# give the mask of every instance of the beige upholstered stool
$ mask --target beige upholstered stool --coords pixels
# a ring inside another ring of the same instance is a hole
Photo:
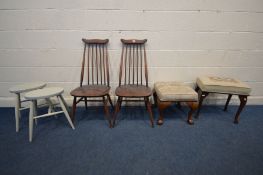
[[[198,105],[197,100],[198,102],[198,95],[192,88],[181,83],[175,82],[158,82],[154,84],[154,86],[155,94],[154,92],[155,106],[157,103],[160,115],[160,116],[157,122],[158,126],[159,125],[163,124],[163,110],[175,102],[178,102],[179,106],[181,102],[184,102],[189,106],[190,110],[188,113],[188,117],[187,121],[189,124],[193,124],[192,115]]]
[[[62,93],[64,92],[63,88],[56,87],[52,87],[50,88],[46,88],[33,91],[26,93],[25,96],[26,99],[30,100],[30,106],[29,125],[29,139],[30,143],[32,141],[33,129],[33,119],[41,118],[44,117],[53,116],[57,114],[64,113],[68,121],[72,128],[73,129],[75,129],[73,124],[69,115],[69,110],[65,101],[63,97],[62,98]],[[48,111],[48,113],[41,115],[36,115],[36,106],[35,104],[38,99],[44,99],[48,102],[50,107]],[[52,105],[53,105],[51,100],[49,99],[52,97],[57,97],[58,100],[61,108],[62,108],[62,111],[59,111],[55,112],[55,111],[51,109]]]
[[[27,100],[21,100],[21,94],[27,92],[38,89],[40,89],[46,86],[46,83],[40,82],[33,82],[29,83],[26,83],[14,86],[9,89],[10,92],[15,94],[15,112],[16,128],[16,132],[20,131],[19,130],[19,120],[21,116],[21,115],[20,111],[30,108],[28,107],[20,107],[23,105],[20,105],[24,102],[29,101]]]
[[[247,97],[250,95],[251,89],[248,85],[238,80],[231,78],[211,77],[200,77],[198,78],[197,79],[197,84],[196,91],[199,92],[199,104],[197,114],[196,112],[196,117],[198,117],[204,98],[210,93],[228,94],[228,98],[225,105],[224,110],[225,111],[226,111],[230,100],[233,94],[234,95],[238,95],[238,96],[240,100],[240,105],[237,112],[235,116],[234,123],[238,123],[239,121],[239,116],[247,101]]]

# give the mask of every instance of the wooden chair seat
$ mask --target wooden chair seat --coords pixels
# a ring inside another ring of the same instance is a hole
[[[139,97],[147,97],[152,95],[152,91],[151,88],[141,85],[124,85],[117,87],[115,93],[118,96],[127,97],[131,98],[134,97],[138,98]]]
[[[73,96],[80,97],[99,97],[104,96],[108,94],[110,90],[110,87],[102,85],[84,85],[86,86],[79,87],[73,90],[72,90],[70,94]]]

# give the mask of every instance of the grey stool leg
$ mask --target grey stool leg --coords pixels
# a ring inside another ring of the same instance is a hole
[[[45,99],[49,107],[48,109],[48,113],[54,112],[55,110],[54,109],[54,105],[53,105],[51,100],[48,98]]]
[[[68,112],[69,114],[70,112],[70,110],[63,96],[61,94],[60,97],[62,101]]]
[[[33,116],[37,116],[38,115],[37,110],[37,100],[34,100],[34,102],[33,100],[34,109],[33,113],[34,111]],[[36,125],[37,125],[37,119],[34,120]]]
[[[32,101],[30,101],[30,105],[29,118],[29,142],[32,142],[33,132],[33,124],[34,114],[36,114],[35,109],[35,104],[34,100]]]
[[[63,98],[62,95],[58,95],[57,97],[59,101],[61,107],[68,121],[72,128],[72,129],[76,129],[75,128],[72,122],[67,109],[66,104],[65,105],[62,99]]]
[[[16,94],[15,101],[16,101],[15,106],[15,114],[16,128],[16,132],[20,131],[19,130],[19,121],[21,116],[20,112],[21,104],[20,93],[16,93],[15,96]]]

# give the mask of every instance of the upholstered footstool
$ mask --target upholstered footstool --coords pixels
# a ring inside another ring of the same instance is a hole
[[[197,80],[197,84],[196,91],[199,92],[199,102],[198,109],[196,115],[197,118],[199,115],[202,104],[205,97],[210,93],[228,94],[228,96],[224,109],[224,111],[226,111],[232,95],[238,95],[238,96],[240,100],[240,104],[235,116],[234,120],[234,124],[239,122],[239,117],[242,110],[245,106],[247,101],[247,97],[250,95],[251,89],[247,84],[236,79],[231,78],[211,77],[198,77]]]
[[[154,84],[154,88],[155,92],[154,93],[154,97],[155,105],[157,105],[159,110],[160,115],[157,122],[158,125],[162,125],[164,116],[163,115],[163,110],[170,106],[172,104],[176,102],[178,103],[179,107],[181,106],[181,102],[184,102],[189,106],[190,110],[188,113],[188,117],[187,121],[189,124],[193,124],[192,113],[197,109],[198,103],[197,104],[198,98],[198,94],[190,87],[178,82],[158,82]]]

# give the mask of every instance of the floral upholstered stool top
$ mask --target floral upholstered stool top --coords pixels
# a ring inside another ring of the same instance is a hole
[[[197,80],[197,84],[196,91],[199,92],[199,104],[197,112],[196,117],[198,117],[204,98],[210,93],[228,94],[228,98],[225,105],[224,110],[225,111],[226,111],[230,100],[233,94],[234,95],[238,95],[238,96],[240,100],[240,105],[237,112],[235,116],[234,123],[238,123],[239,121],[239,116],[247,101],[247,97],[249,96],[251,92],[251,88],[246,84],[237,79],[229,78],[217,77],[208,76],[204,77],[198,77]]]
[[[188,117],[187,121],[189,124],[193,124],[192,114],[197,107],[198,105],[197,100],[198,102],[198,94],[190,87],[182,83],[176,82],[156,82],[154,85],[154,91],[155,89],[154,95],[155,103],[158,107],[160,115],[158,120],[156,124],[161,125],[163,124],[163,110],[168,107],[175,102],[177,102],[179,108],[180,106],[181,108],[181,102],[185,103],[189,106],[190,110],[188,113]]]

